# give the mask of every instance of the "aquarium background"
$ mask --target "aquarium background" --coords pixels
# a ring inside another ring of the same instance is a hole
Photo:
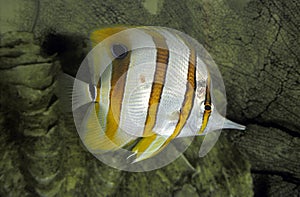
[[[189,0],[129,0],[119,1],[115,0],[99,1],[70,0],[66,1],[52,0],[0,0],[0,91],[0,196],[179,196],[300,196],[300,122],[299,55],[300,3],[296,0]],[[70,114],[61,107],[56,93],[57,85],[56,77],[61,70],[74,76],[81,62],[89,50],[89,35],[91,31],[114,24],[151,25],[170,27],[184,32],[198,40],[212,56],[222,73],[227,93],[227,118],[247,126],[246,131],[224,130],[216,145],[208,155],[203,158],[197,156],[202,137],[197,137],[187,151],[178,159],[166,167],[149,172],[136,173],[120,171],[105,165],[91,155],[81,143]]]

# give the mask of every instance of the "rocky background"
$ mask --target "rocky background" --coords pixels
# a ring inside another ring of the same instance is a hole
[[[0,196],[186,196],[300,196],[300,190],[300,98],[299,34],[300,26],[300,3],[296,0],[187,0],[128,0],[120,1],[114,0],[98,1],[70,0],[66,1],[52,0],[0,0],[0,31],[1,35],[0,54]],[[204,158],[198,158],[198,154],[201,138],[197,138],[183,156],[162,169],[141,173],[122,172],[104,165],[83,148],[76,131],[69,117],[61,112],[55,90],[57,86],[56,77],[62,70],[73,75],[88,51],[87,47],[89,32],[110,24],[156,25],[174,28],[184,32],[197,39],[210,53],[219,67],[224,79],[228,99],[227,118],[248,126],[246,131],[224,131],[213,150]]]

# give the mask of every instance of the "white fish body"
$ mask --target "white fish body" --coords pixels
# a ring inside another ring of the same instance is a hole
[[[72,99],[72,110],[77,130],[83,142],[90,152],[103,162],[117,168],[130,171],[145,171],[162,167],[177,158],[188,146],[191,142],[193,137],[199,135],[206,135],[201,147],[199,155],[204,157],[217,141],[221,128],[244,129],[244,126],[231,122],[225,118],[226,100],[224,84],[217,67],[205,49],[196,41],[190,37],[176,30],[160,27],[129,27],[119,26],[96,31],[91,35],[91,39],[95,46],[82,63],[73,84]],[[221,97],[214,97],[217,91]]]

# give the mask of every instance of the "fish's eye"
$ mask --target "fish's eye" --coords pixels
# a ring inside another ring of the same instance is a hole
[[[213,107],[214,109],[213,104],[209,104],[211,105],[207,104],[205,106],[205,102],[203,100],[201,103],[201,112],[208,111],[213,111]]]
[[[111,47],[111,51],[113,56],[118,59],[122,59],[125,58],[128,53],[128,51],[127,47],[123,44],[117,43],[119,44],[113,44]]]
[[[211,106],[209,105],[205,105],[204,109],[207,110],[211,110]]]

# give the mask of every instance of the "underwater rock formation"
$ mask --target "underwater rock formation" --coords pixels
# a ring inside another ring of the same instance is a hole
[[[235,196],[297,196],[300,192],[300,163],[299,87],[299,6],[296,1],[260,0],[245,1],[238,4],[236,0],[224,1],[209,1],[205,0],[179,1],[165,0],[155,5],[155,9],[142,1],[100,1],[65,1],[33,1],[21,7],[14,7],[17,11],[10,16],[1,16],[1,32],[0,55],[0,132],[0,196],[29,196],[33,195],[48,196]],[[131,173],[118,171],[103,164],[92,156],[82,145],[70,117],[60,112],[55,94],[56,74],[62,70],[74,75],[88,49],[87,45],[89,33],[94,30],[110,24],[155,25],[170,27],[182,31],[199,40],[212,56],[223,75],[227,94],[227,113],[228,118],[247,126],[246,131],[224,131],[215,147],[205,158],[199,158],[197,153],[201,138],[197,138],[181,158],[161,169],[143,173]]]
[[[57,97],[53,94],[56,84],[55,76],[59,69],[59,65],[50,57],[43,57],[39,46],[34,43],[34,38],[33,34],[24,32],[10,32],[2,35],[1,40],[1,100],[3,117],[2,131],[3,137],[7,139],[3,141],[2,146],[3,157],[1,162],[8,164],[15,174],[9,171],[2,175],[1,184],[3,187],[2,193],[8,193],[12,196],[17,196],[17,194],[29,193],[32,189],[38,194],[51,196],[58,191],[46,190],[43,189],[48,187],[55,188],[53,185],[61,185],[62,175],[62,156],[63,142],[58,128],[57,103]],[[5,166],[1,170],[6,172]],[[15,185],[21,188],[14,189]],[[17,179],[13,178],[17,175]]]

